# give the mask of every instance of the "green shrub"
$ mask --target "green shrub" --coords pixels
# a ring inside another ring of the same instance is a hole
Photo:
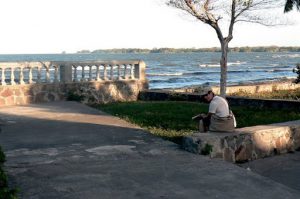
[[[0,147],[0,165],[2,165],[5,161],[5,155],[3,151],[2,150],[1,145]]]
[[[299,63],[295,66],[297,67],[292,70],[294,71],[292,72],[297,73],[298,76],[297,77],[294,82],[295,83],[297,83],[297,85],[300,81],[300,63]]]
[[[209,144],[206,143],[204,147],[201,151],[201,154],[204,155],[208,155],[212,152],[213,148],[213,146]]]
[[[10,189],[8,186],[8,178],[2,167],[4,162],[5,162],[5,155],[2,150],[1,145],[0,147],[0,199],[16,199],[18,198],[17,193],[18,193],[18,189]]]
[[[73,92],[68,92],[67,99],[69,101],[73,101],[82,102],[84,100],[84,96],[82,95],[77,94]]]

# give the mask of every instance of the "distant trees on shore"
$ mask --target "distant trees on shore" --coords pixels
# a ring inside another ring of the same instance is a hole
[[[105,49],[100,49],[92,51],[88,50],[83,50],[76,52],[79,53],[99,53],[103,54],[108,53],[121,53],[119,54],[126,53],[187,53],[208,52],[221,52],[221,49],[216,47],[211,47],[213,48],[157,48],[149,49],[131,48],[127,48]],[[231,52],[300,52],[300,47],[287,47],[271,46],[249,47],[245,46],[247,47],[237,47],[229,48],[230,53]]]

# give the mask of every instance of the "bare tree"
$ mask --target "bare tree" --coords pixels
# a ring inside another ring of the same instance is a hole
[[[233,32],[234,24],[239,21],[257,23],[265,25],[274,25],[278,24],[278,21],[269,18],[265,14],[265,12],[271,9],[278,8],[283,8],[285,1],[283,0],[167,0],[167,5],[180,9],[188,13],[204,23],[210,25],[215,31],[221,45],[221,53],[222,51],[220,62],[221,71],[220,80],[220,92],[221,96],[226,96],[227,74],[227,59],[228,55],[229,43],[233,38]],[[227,27],[227,34],[225,37],[221,27],[221,21],[224,22]]]

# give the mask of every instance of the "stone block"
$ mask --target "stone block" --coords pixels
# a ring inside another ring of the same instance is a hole
[[[235,154],[234,150],[233,150],[230,148],[226,147],[225,149],[224,147],[223,154],[223,159],[226,161],[231,162],[235,162]]]
[[[35,94],[34,101],[36,103],[47,102],[48,101],[47,97],[48,93],[46,92],[39,92]]]
[[[34,97],[30,95],[26,95],[25,97],[24,95],[24,104],[27,104],[34,103]]]
[[[198,138],[194,136],[187,136],[183,138],[182,143],[182,147],[186,150],[193,153],[200,154],[201,154],[201,149],[202,143],[201,139]]]
[[[296,150],[300,150],[300,127],[297,127],[293,128],[293,148]]]
[[[6,104],[5,98],[0,98],[0,106],[5,106]]]
[[[14,95],[18,97],[23,95],[23,93],[21,89],[20,88],[16,88],[16,90],[15,88],[13,92],[14,94]]]
[[[14,95],[12,90],[8,87],[9,88],[4,89],[1,93],[0,96],[3,97],[9,97]]]
[[[9,105],[15,105],[15,97],[13,96],[9,96],[5,98],[5,105],[11,106]]]
[[[253,152],[254,148],[253,144],[251,140],[244,140],[244,142],[243,142],[239,145],[235,151],[235,161],[238,162],[243,162],[251,160],[253,160]]]
[[[16,105],[21,105],[26,104],[24,98],[25,97],[21,97],[20,96],[16,97],[16,102],[15,100]]]

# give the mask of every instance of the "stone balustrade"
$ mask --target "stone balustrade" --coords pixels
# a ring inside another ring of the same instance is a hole
[[[46,61],[42,62],[0,62],[0,71],[1,76],[0,83],[0,106],[14,105],[63,100],[67,99],[71,93],[74,95],[81,96],[86,103],[106,103],[116,101],[133,101],[137,99],[140,90],[148,89],[148,83],[145,77],[145,63],[142,61],[86,61],[82,62],[54,61]]]
[[[59,65],[49,62],[0,62],[1,78],[1,85],[14,85],[18,84],[25,85],[23,84],[42,83],[49,83],[51,82],[50,77],[52,72],[53,82],[59,82]]]
[[[44,62],[0,62],[1,78],[1,85],[13,85],[20,84],[20,85],[36,83],[57,83],[62,82],[66,83],[73,82],[94,81],[98,81],[138,79],[145,79],[145,63],[142,61],[97,61],[75,62],[58,62],[46,61]]]

